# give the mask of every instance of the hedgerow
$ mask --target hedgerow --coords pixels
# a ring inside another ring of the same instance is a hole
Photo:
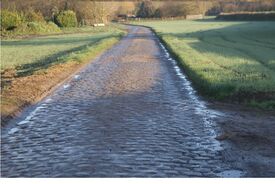
[[[21,15],[17,12],[14,12],[6,10],[2,10],[1,13],[1,29],[6,30],[10,30],[14,29],[22,23],[22,19]]]

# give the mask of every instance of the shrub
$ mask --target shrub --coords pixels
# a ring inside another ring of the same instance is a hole
[[[49,34],[60,33],[61,31],[61,30],[55,23],[51,22],[47,23],[47,22],[26,22],[19,25],[19,26],[11,31],[2,30],[1,32],[1,36],[3,37],[12,38],[21,35],[40,34]]]
[[[1,13],[1,28],[7,30],[11,30],[15,28],[21,24],[22,23],[22,19],[20,15],[16,12],[12,12],[7,10],[2,10]]]
[[[61,31],[57,25],[52,22],[47,23],[45,22],[27,22],[29,23],[25,23],[20,26],[15,30],[15,34],[38,34],[49,33],[53,33],[60,32]]]
[[[47,28],[47,26],[41,23],[37,22],[28,22],[27,25],[28,32],[34,33],[45,32]]]
[[[55,20],[56,20],[57,25],[61,27],[76,27],[77,25],[77,20],[76,15],[73,11],[69,10],[65,11],[63,11],[58,14]]]
[[[31,10],[26,13],[25,16],[25,20],[28,22],[43,22],[45,21],[43,16],[41,12],[35,12],[35,11],[31,9]]]
[[[48,22],[47,24],[47,28],[48,32],[60,32],[61,31],[59,27],[54,23],[52,22]]]

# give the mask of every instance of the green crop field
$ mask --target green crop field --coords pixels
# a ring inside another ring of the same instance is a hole
[[[122,31],[114,27],[110,26],[111,27],[99,28],[86,27],[84,28],[76,28],[73,30],[64,30],[63,32],[68,33],[66,34],[55,35],[49,36],[43,36],[25,39],[15,40],[3,40],[1,48],[1,70],[4,70],[8,68],[17,68],[18,72],[24,73],[35,70],[39,65],[39,68],[54,64],[60,60],[58,59],[74,52],[80,51],[104,39],[120,36],[118,35],[122,33]],[[79,33],[71,33],[74,31]]]
[[[187,21],[183,20],[171,21],[156,21],[134,22],[134,24],[139,24],[152,27],[165,43],[168,48],[177,58],[181,63],[186,73],[200,92],[205,95],[212,98],[222,100],[236,101],[265,108],[275,108],[275,21],[252,22],[217,21],[213,19]]]

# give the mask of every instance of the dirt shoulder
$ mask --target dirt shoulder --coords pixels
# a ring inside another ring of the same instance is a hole
[[[275,151],[275,136],[274,132],[275,128],[275,116],[274,112],[263,111],[245,107],[238,105],[234,105],[217,103],[213,103],[210,107],[223,113],[214,120],[221,129],[221,134],[217,138],[220,142],[224,144],[230,146],[225,146],[224,156],[228,162],[234,163],[235,165],[239,165],[241,162],[246,168],[247,176],[262,177],[266,177],[275,176],[275,159],[274,155]]]

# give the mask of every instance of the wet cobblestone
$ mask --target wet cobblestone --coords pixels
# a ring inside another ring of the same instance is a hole
[[[129,35],[118,44],[90,64],[78,74],[77,81],[74,77],[67,85],[65,90],[61,87],[39,105],[23,124],[14,125],[19,131],[8,133],[10,128],[2,129],[2,136],[1,160],[2,164],[1,173],[3,177],[215,177],[217,173],[231,169],[230,165],[226,163],[220,153],[222,148],[214,138],[213,131],[216,129],[209,112],[205,113],[198,100],[194,99],[194,95],[190,94],[190,90],[176,73],[171,63],[167,58],[164,51],[156,38],[148,28],[131,27]]]

